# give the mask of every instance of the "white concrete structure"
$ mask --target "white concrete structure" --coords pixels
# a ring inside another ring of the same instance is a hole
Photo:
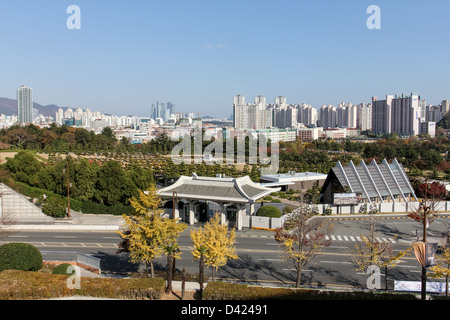
[[[169,201],[175,202],[175,209],[172,204],[173,218],[180,218],[192,225],[197,222],[206,221],[208,218],[208,201],[216,203],[220,206],[221,218],[222,224],[235,225],[239,231],[243,226],[243,216],[247,215],[246,209],[246,205],[250,203],[250,208],[248,215],[254,215],[254,205],[257,200],[273,192],[281,190],[278,188],[271,188],[265,187],[251,181],[248,176],[239,178],[205,177],[199,177],[194,173],[191,177],[185,176],[181,176],[173,185],[160,189],[157,193],[162,197],[169,198]]]
[[[40,224],[53,223],[54,219],[44,214],[42,210],[24,196],[18,193],[4,184],[0,184],[0,221],[2,224],[6,222],[13,224]]]

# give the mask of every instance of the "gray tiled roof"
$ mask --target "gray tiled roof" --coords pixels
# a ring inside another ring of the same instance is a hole
[[[197,199],[201,200],[220,201],[240,202],[242,203],[253,202],[275,191],[279,191],[279,188],[271,188],[265,187],[251,181],[249,177],[236,178],[221,178],[199,177],[193,175],[192,177],[182,176],[172,185],[159,190],[159,194],[162,196],[172,197],[174,192],[176,192],[178,198]]]

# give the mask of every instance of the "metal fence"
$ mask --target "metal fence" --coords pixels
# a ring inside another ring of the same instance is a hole
[[[94,257],[90,255],[78,252],[66,251],[40,251],[42,255],[44,261],[61,262],[76,262],[93,268],[101,272],[101,259]]]

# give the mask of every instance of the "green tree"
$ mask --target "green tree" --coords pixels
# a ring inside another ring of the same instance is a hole
[[[36,176],[43,167],[43,163],[36,159],[34,155],[29,151],[19,151],[13,158],[9,158],[6,163],[6,168],[11,172],[12,172],[16,180],[26,183],[30,185],[35,186],[37,182]]]
[[[98,195],[101,201],[102,202],[107,205],[113,205],[121,203],[124,204],[128,203],[128,199],[136,192],[131,180],[127,175],[125,171],[118,162],[111,160],[103,164],[98,173],[98,179],[96,184],[96,188],[98,191]]]
[[[100,170],[100,166],[95,162],[91,163],[86,159],[82,159],[75,165],[75,176],[74,183],[76,189],[72,192],[72,196],[82,201],[94,200],[96,191],[96,186],[98,179],[98,171]]]

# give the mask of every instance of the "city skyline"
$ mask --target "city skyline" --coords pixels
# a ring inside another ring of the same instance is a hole
[[[34,100],[44,105],[55,104],[64,107],[95,109],[107,114],[149,116],[156,101],[173,102],[179,112],[193,112],[202,116],[230,117],[233,96],[240,94],[247,97],[263,95],[270,101],[281,95],[289,102],[309,104],[318,109],[323,105],[337,105],[342,102],[370,103],[372,96],[380,97],[407,92],[420,92],[429,104],[436,105],[449,97],[448,90],[450,83],[446,53],[449,48],[446,17],[450,4],[445,1],[436,1],[431,5],[417,1],[399,2],[377,1],[315,1],[252,1],[238,2],[174,1],[169,4],[155,1],[135,1],[133,6],[124,2],[88,1],[81,0],[76,2],[26,1],[20,4],[12,1],[3,1],[0,16],[4,26],[0,38],[4,50],[0,54],[0,68],[5,76],[0,81],[0,96],[10,98],[20,85],[24,84],[34,89]],[[66,20],[71,16],[65,11],[73,3],[81,8],[81,30],[67,29]],[[366,11],[371,4],[379,5],[381,13],[381,29],[371,30],[365,25],[370,15]],[[22,50],[18,39],[34,49]]]

